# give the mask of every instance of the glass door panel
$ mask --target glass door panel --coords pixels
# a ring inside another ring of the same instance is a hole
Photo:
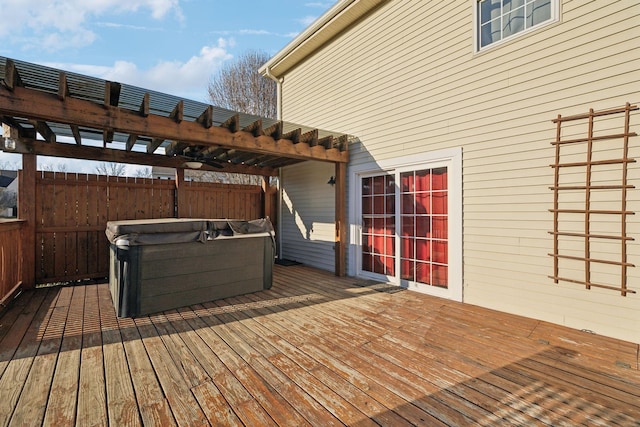
[[[400,278],[414,284],[419,287],[424,285],[448,288],[448,208],[447,167],[407,171],[400,174],[401,192],[399,199],[401,204],[400,213],[401,234],[400,239]]]
[[[395,237],[396,233],[395,208],[395,181],[393,175],[383,174],[370,177],[362,178],[361,182],[362,206],[362,258],[361,263],[363,271],[390,276],[395,276],[396,258]]]

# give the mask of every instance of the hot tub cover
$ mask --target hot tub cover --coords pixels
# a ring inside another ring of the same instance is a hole
[[[273,237],[274,230],[269,218],[265,218],[248,221],[241,220],[211,219],[163,218],[161,219],[152,219],[111,221],[107,222],[105,233],[110,243],[115,244],[123,242],[130,246],[167,244],[192,242],[196,241],[203,242],[225,236],[231,236],[267,233]]]

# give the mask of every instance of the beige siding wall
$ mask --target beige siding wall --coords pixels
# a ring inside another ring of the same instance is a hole
[[[282,199],[281,222],[282,254],[283,258],[293,260],[325,270],[334,271],[335,198],[333,188],[327,184],[331,176],[335,175],[333,163],[305,162],[282,169]]]
[[[565,283],[555,284],[551,281],[553,240],[547,232],[553,229],[552,204],[553,164],[555,125],[550,121],[560,113],[564,116],[640,102],[640,3],[636,0],[604,1],[562,1],[560,21],[480,53],[474,53],[474,0],[438,1],[391,0],[287,74],[283,86],[283,119],[357,135],[362,142],[351,147],[351,165],[459,146],[463,147],[463,198],[464,298],[466,302],[546,320],[640,343],[640,294],[622,297],[618,292]],[[629,244],[629,261],[639,266],[629,270],[629,285],[640,293],[640,214],[629,217],[628,231],[636,240]],[[629,192],[629,209],[640,213],[640,190]],[[596,131],[622,131],[619,120],[599,123]],[[629,179],[640,188],[639,164],[632,164]],[[632,138],[631,157],[640,157],[640,137]],[[632,130],[640,133],[640,113],[631,115]],[[586,125],[568,127],[564,134],[586,133]]]

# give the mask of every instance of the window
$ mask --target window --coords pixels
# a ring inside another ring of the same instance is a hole
[[[482,49],[492,44],[511,37],[535,27],[551,22],[556,19],[557,0],[478,0],[477,20],[478,24],[478,49]]]

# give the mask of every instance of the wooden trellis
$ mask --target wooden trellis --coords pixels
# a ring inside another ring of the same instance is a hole
[[[581,284],[587,288],[596,287],[620,291],[622,296],[636,292],[627,288],[627,269],[635,266],[627,260],[627,243],[635,239],[627,234],[627,217],[635,213],[627,209],[627,191],[636,187],[628,183],[628,165],[637,161],[628,156],[629,146],[629,138],[638,134],[630,131],[630,112],[639,108],[628,103],[624,107],[596,112],[592,109],[586,114],[563,117],[560,115],[552,121],[557,125],[556,140],[551,144],[555,146],[555,163],[551,165],[555,172],[554,186],[550,187],[554,193],[554,207],[550,210],[553,214],[554,229],[550,233],[554,238],[553,258],[554,262],[552,279],[557,283],[563,281]],[[624,128],[622,133],[601,135],[594,135],[594,123],[595,119],[624,113]],[[621,169],[621,184],[602,184],[594,183],[593,172],[594,166],[619,165]],[[604,264],[619,267],[619,284],[597,283],[592,280],[592,269],[595,264]],[[615,260],[592,257],[592,247],[597,240],[620,241],[619,258]],[[619,191],[619,209],[592,209],[592,197],[596,191]],[[588,120],[588,129],[586,137],[562,140],[562,124],[580,120]],[[584,209],[563,209],[560,204],[560,194],[568,191],[584,191]],[[603,217],[619,217],[619,233],[596,233],[592,231],[593,219]],[[584,256],[569,255],[560,251],[560,241],[561,237],[574,238],[582,238],[584,242]],[[573,214],[584,215],[584,232],[564,231],[560,228],[563,223],[560,219],[560,214]],[[577,144],[585,145],[585,161],[561,162],[561,147]],[[609,158],[593,160],[594,145],[612,140],[622,141],[621,157],[614,157],[621,151],[608,149]],[[584,167],[585,176],[584,185],[561,185],[561,171]],[[561,273],[559,261],[565,259],[584,263],[584,274],[582,278],[568,277]]]

